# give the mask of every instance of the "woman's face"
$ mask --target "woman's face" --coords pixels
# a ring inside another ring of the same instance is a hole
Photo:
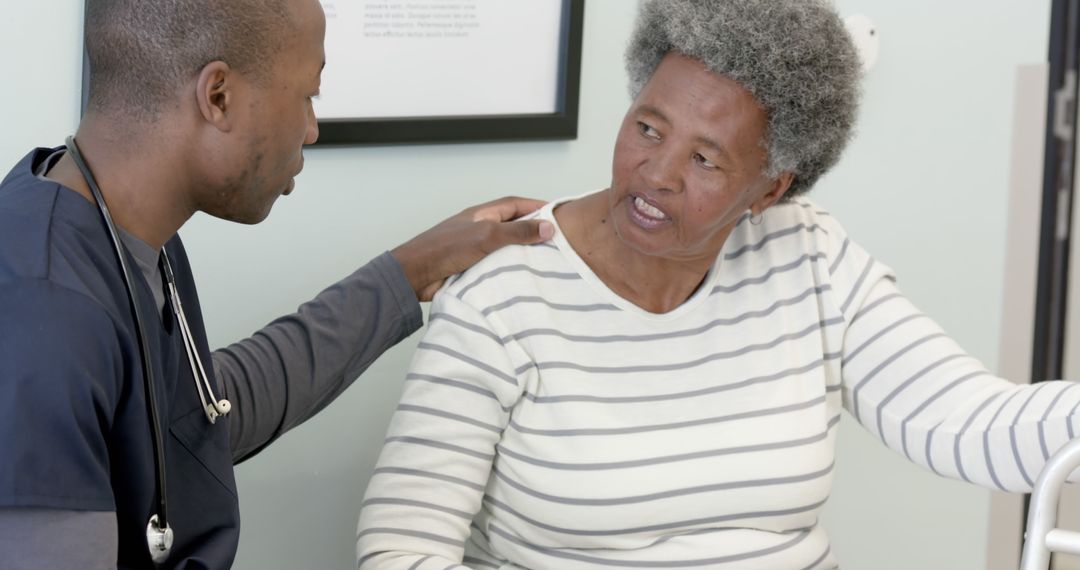
[[[621,241],[642,254],[680,261],[712,263],[739,217],[751,207],[759,212],[779,199],[790,184],[790,175],[774,180],[763,176],[767,155],[762,145],[767,129],[767,114],[753,96],[736,82],[707,70],[701,62],[673,52],[665,57],[630,108],[619,131],[614,151],[612,187],[609,192],[610,214],[614,228]]]

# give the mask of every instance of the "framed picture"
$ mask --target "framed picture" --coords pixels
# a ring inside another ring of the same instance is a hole
[[[317,144],[327,145],[555,139],[576,139],[581,59],[584,0],[322,0],[327,19],[326,47],[327,57],[320,97],[314,102],[321,133]]]

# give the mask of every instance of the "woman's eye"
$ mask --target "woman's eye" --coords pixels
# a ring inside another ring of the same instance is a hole
[[[702,166],[708,169],[716,169],[717,165],[713,163],[707,158],[699,153],[695,153],[694,157],[695,161]]]
[[[659,140],[660,136],[658,131],[649,125],[643,122],[638,121],[638,127],[641,134],[649,138]]]

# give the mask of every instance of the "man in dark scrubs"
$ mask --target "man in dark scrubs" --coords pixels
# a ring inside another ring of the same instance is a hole
[[[177,230],[197,211],[245,224],[263,220],[278,196],[291,192],[303,162],[301,148],[319,135],[310,100],[319,91],[325,20],[318,0],[88,0],[86,36],[91,68],[89,105],[75,138],[109,206],[132,273],[136,301],[149,319],[144,325],[163,440],[169,518],[176,539],[163,568],[227,568],[232,562],[238,541],[239,513],[232,467],[326,406],[381,354],[423,324],[418,301],[429,300],[443,280],[505,244],[535,242],[551,237],[552,227],[531,221],[506,222],[540,205],[534,201],[508,198],[464,211],[360,268],[287,316],[275,320],[250,338],[211,353],[208,348],[195,285]],[[87,183],[66,147],[33,150],[0,182],[0,568],[152,568],[145,534],[149,517],[156,512],[158,489],[138,335],[116,255]],[[205,413],[162,273],[162,252],[168,256],[196,349],[216,394],[231,401],[232,412],[212,423]]]

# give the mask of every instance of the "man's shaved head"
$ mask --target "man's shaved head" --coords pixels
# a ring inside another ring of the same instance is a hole
[[[219,60],[256,81],[267,79],[276,54],[292,32],[293,22],[288,0],[86,0],[86,45],[90,66],[88,111],[104,113],[118,112],[152,120],[175,95],[181,86],[195,77],[206,64]]]

